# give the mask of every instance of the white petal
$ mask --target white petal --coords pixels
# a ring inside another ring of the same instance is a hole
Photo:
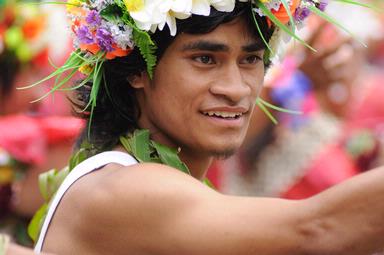
[[[193,2],[192,9],[192,13],[194,14],[208,16],[210,13],[210,3],[206,0],[194,0]]]
[[[175,36],[176,34],[177,29],[176,28],[176,21],[175,17],[168,15],[167,18],[167,24],[170,30],[171,36]]]

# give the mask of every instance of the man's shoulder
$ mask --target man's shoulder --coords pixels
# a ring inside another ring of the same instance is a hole
[[[111,242],[118,246],[124,246],[135,247],[135,244],[119,243],[123,236],[134,237],[141,233],[139,238],[145,238],[155,227],[147,228],[142,225],[156,226],[164,220],[174,218],[177,212],[199,200],[207,194],[211,194],[211,190],[200,182],[192,177],[168,166],[157,164],[141,163],[130,166],[124,166],[111,164],[77,181],[63,199],[59,215],[73,215],[76,209],[76,217],[72,217],[70,224],[66,221],[67,217],[62,218],[60,226],[77,233],[88,240],[98,239],[101,235],[105,236],[107,242]],[[125,242],[133,241],[138,239],[124,238]]]
[[[81,206],[81,213],[85,218],[89,215],[102,218],[111,216],[118,218],[123,214],[131,213],[135,211],[140,211],[146,208],[152,207],[156,207],[157,203],[162,206],[166,203],[170,203],[185,199],[192,195],[194,190],[204,190],[209,189],[200,182],[194,178],[176,169],[165,165],[152,163],[140,163],[129,166],[123,166],[115,164],[110,164],[78,180],[68,191],[63,202],[68,205],[63,207],[71,208],[74,205]]]

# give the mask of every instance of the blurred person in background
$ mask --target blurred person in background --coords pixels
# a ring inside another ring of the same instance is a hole
[[[302,111],[302,115],[290,115],[278,113],[280,124],[274,127],[268,119],[256,112],[242,150],[237,156],[224,163],[224,169],[221,180],[222,190],[235,194],[269,196],[296,199],[307,198],[350,177],[377,165],[380,154],[380,138],[372,128],[351,128],[350,121],[352,116],[357,117],[356,109],[366,109],[366,107],[358,107],[357,102],[364,98],[368,81],[365,77],[366,51],[351,38],[342,34],[334,28],[316,19],[311,19],[314,30],[308,41],[318,52],[316,53],[300,47],[294,47],[292,52],[285,59],[282,66],[272,71],[272,79],[264,92],[263,97],[282,107]],[[374,34],[379,33],[377,19],[366,20],[364,16],[364,24],[369,24]],[[358,93],[358,100],[353,94]],[[368,29],[362,29],[366,34]],[[355,17],[355,21],[360,19]]]
[[[53,62],[60,62],[60,58],[64,58],[68,45],[67,37],[53,34],[49,24],[57,23],[63,11],[53,6],[46,7],[13,1],[1,1],[0,6],[0,165],[0,231],[10,234],[14,241],[20,244],[30,246],[32,242],[27,235],[26,228],[30,218],[41,205],[43,201],[38,189],[38,174],[58,165],[62,166],[66,164],[72,150],[72,145],[82,126],[81,121],[67,116],[71,111],[63,96],[57,96],[33,103],[30,102],[37,99],[47,92],[50,88],[38,87],[20,91],[16,88],[27,85],[47,74],[50,70],[48,60],[49,56]],[[55,47],[61,47],[59,53]],[[59,43],[51,40],[62,40]]]

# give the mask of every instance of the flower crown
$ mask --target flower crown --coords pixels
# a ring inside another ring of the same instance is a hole
[[[48,39],[45,34],[47,25],[46,18],[39,10],[39,8],[35,5],[11,2],[8,1],[4,6],[0,6],[0,55],[5,54],[9,54],[14,55],[21,64],[34,64],[38,65],[46,62],[48,57]]]
[[[237,0],[204,0],[200,1],[184,0],[96,0],[92,1],[76,0],[68,0],[67,9],[71,23],[71,31],[73,32],[75,49],[80,49],[80,53],[87,55],[96,55],[101,52],[106,60],[128,55],[134,47],[139,47],[147,62],[150,74],[155,63],[149,62],[154,59],[144,48],[152,48],[156,46],[150,41],[149,36],[145,36],[147,40],[143,45],[143,38],[137,34],[154,33],[157,29],[162,30],[167,25],[171,36],[175,36],[177,32],[176,19],[186,19],[193,15],[209,16],[212,7],[221,12],[233,12]],[[304,20],[311,12],[317,10],[324,11],[328,0],[263,0],[257,1],[251,1],[255,15],[266,16],[270,26],[275,25],[279,27],[288,25],[293,27]],[[80,71],[88,75],[92,72],[91,65],[81,66]],[[240,2],[251,2],[248,0],[238,0]]]
[[[148,73],[151,78],[156,62],[155,50],[156,46],[149,35],[168,26],[171,36],[177,35],[177,19],[186,19],[194,15],[209,16],[212,7],[221,12],[232,12],[237,2],[247,2],[255,15],[265,16],[270,27],[274,27],[274,34],[269,42],[266,41],[257,22],[255,24],[263,41],[268,49],[265,55],[268,59],[274,54],[274,50],[279,42],[280,34],[284,32],[308,47],[312,47],[295,34],[296,26],[300,25],[309,14],[313,13],[344,29],[340,24],[323,12],[329,0],[201,0],[197,1],[191,0],[67,0],[66,5],[74,42],[74,50],[64,65],[58,68],[51,74],[42,80],[25,88],[29,88],[52,78],[57,77],[51,91],[35,101],[41,99],[57,90],[69,88],[63,88],[70,79],[79,71],[85,75],[83,81],[74,88],[84,85],[91,80],[93,84],[88,104],[84,110],[91,108],[91,116],[96,103],[97,94],[103,77],[103,63],[114,58],[127,56],[137,46],[146,63]],[[340,2],[372,8],[374,7],[351,0],[332,0]]]

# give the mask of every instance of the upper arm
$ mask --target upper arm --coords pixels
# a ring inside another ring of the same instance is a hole
[[[154,165],[148,165],[126,169],[127,173],[123,173],[120,178],[114,179],[98,192],[103,195],[95,196],[97,201],[90,199],[82,212],[83,216],[81,231],[84,242],[98,240],[102,235],[103,241],[95,242],[93,246],[95,250],[113,254],[125,254],[129,251],[133,254],[240,254],[300,254],[303,242],[299,227],[303,219],[304,211],[299,209],[301,202],[288,201],[277,199],[253,198],[226,196],[216,192],[189,176],[178,172],[166,166]]]

